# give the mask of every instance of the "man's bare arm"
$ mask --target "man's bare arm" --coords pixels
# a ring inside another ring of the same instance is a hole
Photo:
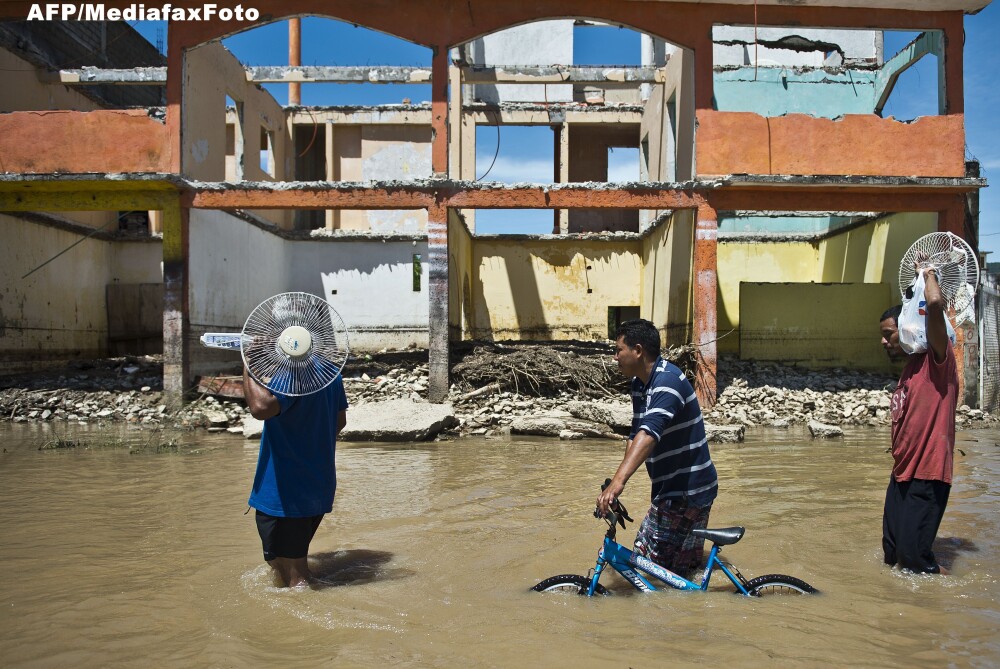
[[[648,458],[655,448],[656,440],[644,430],[640,430],[627,446],[625,455],[613,478],[608,486],[597,499],[597,506],[602,514],[607,513],[609,507],[613,500],[620,495],[629,479]]]
[[[935,360],[940,363],[946,359],[947,348],[950,344],[948,337],[945,321],[946,316],[945,311],[946,305],[938,281],[937,272],[932,269],[927,269],[924,274],[925,280],[925,298],[927,311],[926,324],[928,345],[933,352]]]
[[[244,396],[252,416],[260,421],[276,416],[280,413],[280,405],[272,393],[254,380],[249,374],[245,367],[243,373],[243,384]]]

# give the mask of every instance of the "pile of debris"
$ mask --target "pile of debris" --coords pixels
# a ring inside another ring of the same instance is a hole
[[[458,390],[466,394],[477,393],[486,388],[533,397],[556,397],[568,393],[578,398],[621,398],[628,390],[628,380],[621,376],[611,356],[612,349],[609,343],[589,342],[561,342],[540,344],[526,343],[508,344],[480,342],[456,351],[452,366],[452,380]],[[694,347],[675,347],[663,352],[663,356],[683,369],[693,378],[694,362]]]
[[[620,376],[607,343],[566,342],[555,344],[518,344],[478,343],[454,352],[452,375],[453,383],[446,402],[453,406],[459,425],[451,429],[454,434],[492,435],[509,431],[537,434],[568,432],[590,436],[622,434],[631,414],[626,380]],[[203,395],[175,413],[165,404],[161,387],[162,363],[158,356],[75,362],[61,369],[0,379],[0,420],[23,422],[125,423],[142,427],[204,428],[213,431],[241,432],[248,413],[242,400]],[[724,428],[785,427],[817,421],[829,425],[884,426],[890,423],[889,407],[896,380],[889,376],[838,369],[813,371],[780,364],[751,362],[722,356],[719,361],[719,394],[717,404],[705,413],[706,422]],[[345,387],[352,407],[397,400],[426,401],[428,386],[427,352],[408,349],[353,358],[346,369]],[[997,423],[996,417],[964,405],[957,412],[958,427],[974,427]],[[664,352],[691,376],[694,365],[694,350],[688,346]],[[581,419],[605,425],[592,430],[580,424]]]

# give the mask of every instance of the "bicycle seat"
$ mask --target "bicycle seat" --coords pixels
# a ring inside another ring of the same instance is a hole
[[[737,543],[743,536],[745,532],[745,527],[728,527],[730,528],[708,529],[693,529],[690,533],[696,536],[712,542],[717,545],[724,546]]]

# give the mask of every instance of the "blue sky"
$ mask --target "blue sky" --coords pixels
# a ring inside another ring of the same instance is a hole
[[[1000,32],[1000,11],[994,3],[975,16],[966,16],[965,91],[967,157],[980,160],[983,176],[996,184],[981,192],[980,247],[993,253],[991,261],[1000,261],[1000,140],[995,119],[1000,102],[1000,88],[995,84],[1000,61],[994,40]],[[304,18],[302,63],[308,65],[400,65],[431,66],[431,50],[387,35],[327,19]],[[477,134],[477,176],[481,177],[496,155],[496,162],[486,179],[506,181],[552,181],[551,130],[544,127],[503,127],[500,132],[500,149],[497,153],[497,130],[492,127],[481,127]],[[303,86],[302,104],[367,104],[400,103],[406,98],[414,102],[430,100],[429,85],[316,84]],[[607,27],[578,29],[574,36],[574,62],[580,64],[626,65],[639,63],[639,36],[634,32]],[[936,63],[926,57],[902,75],[884,113],[904,120],[936,112]],[[287,62],[287,23],[279,22],[230,37],[223,43],[247,65],[275,65]],[[520,223],[512,230],[510,216],[505,212],[478,212],[477,229],[481,231],[548,231],[552,218],[551,212],[519,212]],[[617,181],[638,178],[638,150],[614,150],[610,155],[610,179]],[[891,55],[916,35],[911,33],[886,33],[886,54]],[[155,44],[158,28],[163,31],[163,23],[148,22],[134,24],[137,29]],[[287,86],[267,85],[279,102],[287,103]]]

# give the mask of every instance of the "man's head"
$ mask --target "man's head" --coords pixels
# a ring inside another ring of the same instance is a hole
[[[620,371],[626,376],[639,376],[644,366],[656,360],[660,353],[660,335],[655,326],[649,321],[642,319],[634,319],[622,323],[617,327],[614,359],[618,363]]]
[[[898,324],[898,319],[903,305],[897,305],[885,311],[880,318],[881,344],[886,351],[890,359],[894,361],[905,358],[907,355],[900,345],[899,341]]]

